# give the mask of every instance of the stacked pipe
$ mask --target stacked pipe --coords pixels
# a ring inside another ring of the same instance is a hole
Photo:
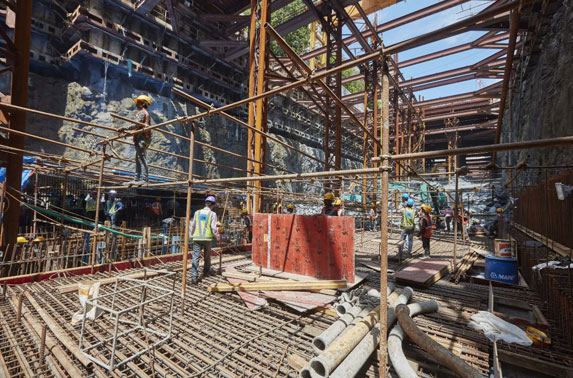
[[[308,366],[301,370],[300,377],[304,378],[341,377],[353,377],[359,372],[379,343],[379,305],[374,307],[375,302],[379,302],[380,294],[374,290],[367,291],[363,290],[341,296],[338,306],[344,314],[330,327],[313,340],[313,348],[318,355],[310,361]],[[387,295],[390,303],[387,317],[388,325],[392,324],[396,319],[396,315],[393,309],[400,304],[407,304],[413,293],[412,289],[407,287],[402,290],[394,290],[393,286],[389,283]],[[344,304],[354,300],[357,295],[359,297],[354,302],[354,306],[350,307]]]

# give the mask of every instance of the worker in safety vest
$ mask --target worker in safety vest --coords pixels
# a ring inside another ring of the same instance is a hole
[[[247,241],[249,244],[252,240],[252,229],[253,219],[252,215],[248,215],[248,211],[246,208],[242,209],[242,222],[244,226],[245,233]]]
[[[419,220],[420,237],[422,238],[422,242],[424,251],[426,256],[430,256],[430,239],[432,235],[432,220],[430,216],[432,209],[430,206],[423,204],[421,207],[423,215]]]
[[[292,204],[288,204],[286,208],[287,214],[294,214],[295,206]]]
[[[199,261],[202,249],[204,253],[204,260],[203,277],[210,275],[211,255],[211,245],[214,238],[220,241],[220,236],[217,225],[217,215],[213,210],[216,204],[216,200],[214,196],[208,196],[205,201],[205,208],[196,211],[190,226],[190,234],[193,239],[192,270],[191,268],[192,283],[195,284],[199,281],[198,274]]]
[[[117,194],[115,190],[111,190],[109,193],[108,198],[105,202],[104,207],[104,214],[106,217],[106,219],[111,221],[111,218],[110,211],[113,205]]]
[[[114,196],[114,198],[112,203],[108,212],[108,215],[110,219],[112,227],[118,227],[119,225],[119,220],[121,219],[121,215],[124,209],[124,206],[121,200],[122,199]]]
[[[448,206],[446,206],[446,207],[444,210],[444,215],[446,226],[447,232],[450,232],[450,227],[453,215],[453,213],[452,209]]]
[[[334,202],[335,198],[334,194],[330,192],[329,192],[325,194],[324,199],[324,206],[322,210],[321,215],[335,216],[339,216],[337,210],[334,206]]]
[[[127,183],[130,184],[140,185],[148,183],[148,166],[146,162],[146,152],[151,142],[151,130],[145,131],[133,134],[133,140],[136,154],[135,158],[136,162],[136,179]],[[135,120],[146,127],[150,125],[150,116],[147,109],[151,104],[151,98],[145,95],[141,95],[134,99],[138,112],[136,113]],[[144,126],[135,124],[131,126],[119,128],[117,133],[124,133],[125,131],[138,130],[143,129]]]
[[[411,257],[412,246],[415,227],[415,212],[413,208],[415,202],[411,199],[407,199],[405,207],[401,211],[401,232],[400,239],[401,241],[405,240],[405,242],[407,253],[406,257]],[[402,254],[403,246],[400,243],[398,252],[401,257]]]
[[[94,220],[97,206],[97,191],[93,190],[91,193],[86,195],[85,200],[85,205],[86,217],[91,220]]]

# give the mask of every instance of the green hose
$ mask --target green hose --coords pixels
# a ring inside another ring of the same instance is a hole
[[[62,218],[62,214],[46,209],[22,202],[21,204],[30,209],[49,216],[58,218]],[[138,235],[128,234],[100,224],[97,228],[111,232],[118,235],[133,238],[143,239],[143,235]],[[93,227],[95,227],[95,223],[64,215],[64,220],[83,225]],[[159,236],[152,236],[151,239],[161,239],[165,237]]]

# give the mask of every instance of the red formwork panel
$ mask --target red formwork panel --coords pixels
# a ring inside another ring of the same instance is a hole
[[[354,282],[355,265],[354,256],[354,219],[350,217],[312,216],[283,214],[255,214],[253,224],[252,258],[255,265],[270,269],[314,277],[321,279],[345,279],[350,283]]]

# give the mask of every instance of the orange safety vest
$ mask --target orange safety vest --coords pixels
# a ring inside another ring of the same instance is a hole
[[[427,216],[421,217],[419,222],[420,224],[420,229],[425,218],[427,226],[426,227],[422,233],[421,236],[425,238],[431,238],[432,234],[432,223],[431,219],[429,215],[425,215]]]
[[[159,215],[161,214],[161,204],[158,202],[154,202],[152,205],[152,210],[154,214]]]

